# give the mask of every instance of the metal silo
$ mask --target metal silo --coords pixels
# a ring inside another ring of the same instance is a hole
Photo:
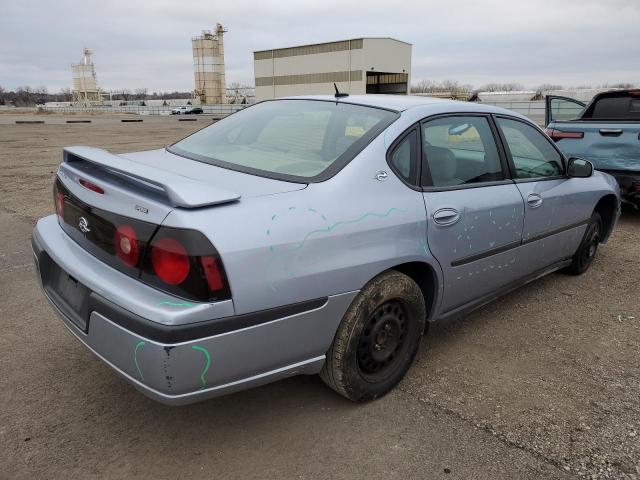
[[[196,37],[192,39],[195,87],[195,99],[201,104],[219,104],[226,103],[226,92],[223,36],[226,31],[222,25],[218,23],[214,34],[209,31],[203,31],[201,36]]]
[[[97,84],[95,69],[91,59],[91,52],[87,47],[83,51],[83,57],[79,64],[72,65],[73,83],[73,102],[82,104],[101,103],[102,97]]]

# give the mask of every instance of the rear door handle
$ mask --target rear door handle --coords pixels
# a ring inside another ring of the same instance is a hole
[[[599,130],[600,134],[604,136],[618,136],[622,134],[623,130],[621,129],[611,129],[603,128]]]
[[[460,213],[456,209],[450,208],[444,208],[436,211],[433,215],[434,222],[439,225],[446,226],[454,224],[460,220]]]
[[[542,205],[543,201],[543,199],[540,194],[532,193],[534,194],[530,194],[527,198],[527,201],[528,205],[532,208],[536,208]]]

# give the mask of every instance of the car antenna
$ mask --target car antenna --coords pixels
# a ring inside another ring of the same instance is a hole
[[[347,93],[342,93],[339,91],[337,86],[335,82],[334,81],[335,97],[336,98],[348,97],[350,95]]]

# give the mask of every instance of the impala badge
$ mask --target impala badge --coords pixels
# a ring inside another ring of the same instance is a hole
[[[78,227],[81,232],[86,233],[87,233],[91,231],[87,220],[85,217],[80,217],[79,220]]]

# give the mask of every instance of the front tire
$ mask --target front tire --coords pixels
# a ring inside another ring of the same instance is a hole
[[[396,271],[388,271],[381,274],[368,283],[355,299],[347,311],[340,324],[320,375],[323,381],[338,393],[353,401],[366,401],[383,395],[393,388],[403,377],[409,368],[416,354],[425,328],[426,314],[424,297],[418,285],[408,276]]]
[[[595,257],[602,234],[602,221],[599,213],[594,212],[587,226],[581,243],[573,257],[572,262],[564,271],[569,274],[574,275],[579,275],[587,271],[591,265]]]

